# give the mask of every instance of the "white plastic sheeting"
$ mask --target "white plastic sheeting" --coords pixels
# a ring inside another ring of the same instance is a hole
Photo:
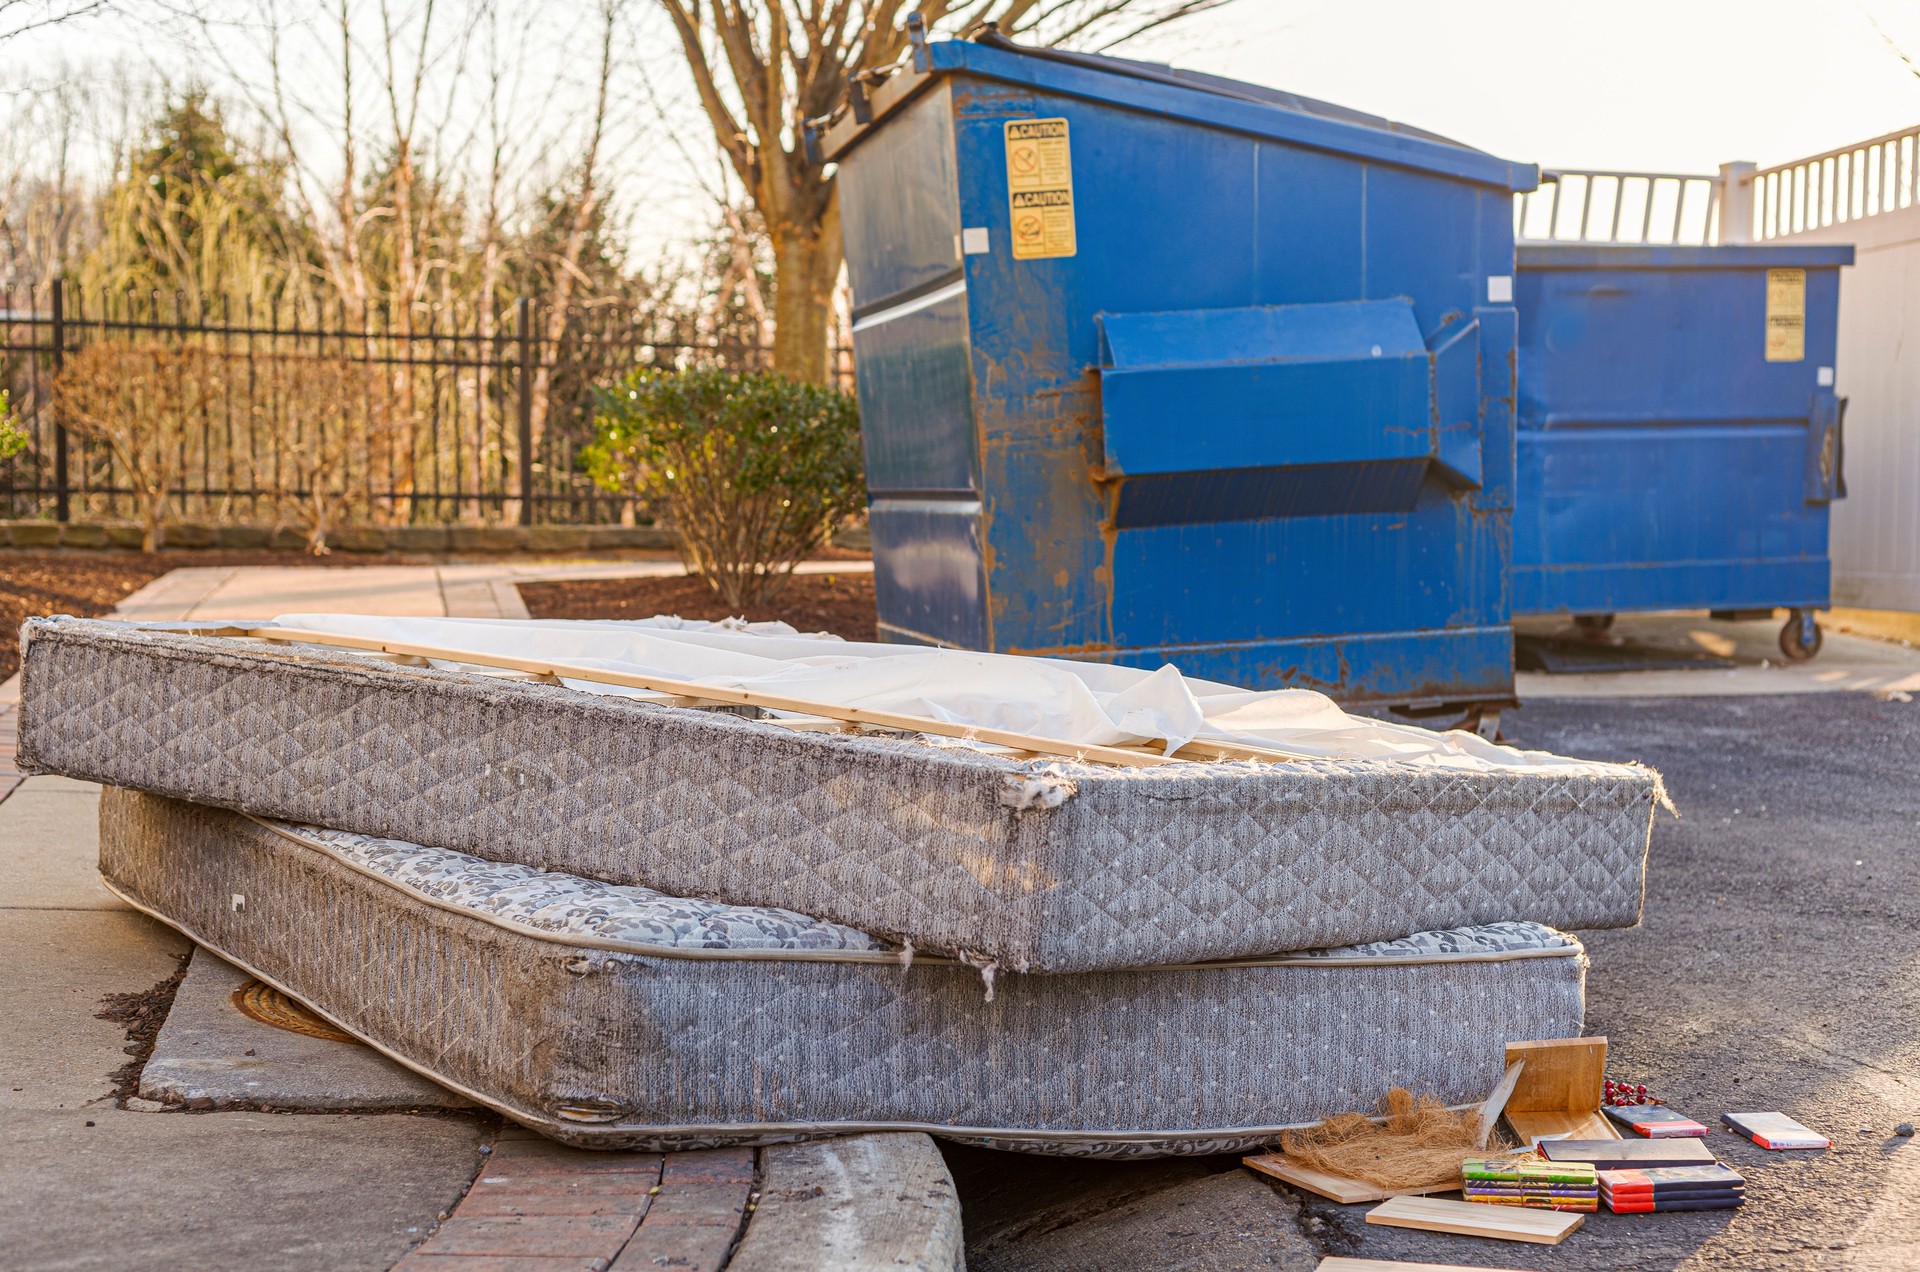
[[[702,623],[667,617],[634,621],[588,621],[394,618],[339,614],[287,614],[274,621],[289,628],[428,646],[482,656],[500,655],[747,690],[834,705],[914,715],[1090,745],[1163,743],[1172,751],[1195,739],[1274,747],[1302,755],[1334,759],[1383,758],[1475,769],[1579,764],[1547,753],[1500,746],[1463,731],[1439,732],[1349,715],[1320,693],[1301,689],[1254,691],[1182,676],[1171,664],[1149,671],[1095,663],[863,642],[799,633],[782,623]],[[586,681],[564,681],[577,690],[618,695],[638,692]]]

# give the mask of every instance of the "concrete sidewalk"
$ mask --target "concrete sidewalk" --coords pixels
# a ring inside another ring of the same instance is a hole
[[[454,564],[433,566],[281,567],[277,566],[191,567],[174,570],[128,597],[115,611],[115,617],[148,621],[196,619],[266,619],[282,613],[343,612],[400,617],[528,618],[528,612],[517,591],[519,582],[673,576],[685,573],[678,559],[664,556],[652,561]],[[872,571],[868,561],[803,562],[799,573],[856,573]]]
[[[8,952],[0,985],[0,1178],[0,1262],[10,1269],[385,1269],[417,1242],[439,1213],[453,1206],[481,1160],[479,1149],[491,1123],[469,1114],[432,1116],[155,1115],[115,1108],[113,1074],[125,1063],[123,1026],[95,1016],[106,995],[144,993],[172,977],[189,947],[182,938],[127,907],[100,885],[96,871],[97,787],[56,777],[30,777],[0,808],[0,950]]]
[[[126,1062],[123,1026],[95,1016],[105,995],[145,993],[172,977],[191,948],[179,935],[127,907],[102,886],[96,873],[98,788],[55,776],[20,780],[12,772],[17,677],[0,687],[0,937],[8,968],[0,990],[0,1176],[0,1261],[9,1269],[385,1269],[403,1256],[455,1205],[479,1166],[494,1119],[474,1114],[402,1115],[155,1114],[118,1109],[111,1076]],[[562,570],[628,575],[678,572],[676,561],[584,567],[521,566],[189,568],[173,571],[127,599],[114,616],[162,621],[204,616],[256,618],[297,610],[342,609],[393,615],[524,616],[512,578],[578,576]]]
[[[1719,621],[1698,613],[1621,614],[1606,637],[1651,652],[1669,651],[1682,656],[1710,656],[1733,666],[1573,674],[1519,673],[1515,679],[1520,700],[1724,697],[1843,692],[1920,693],[1920,651],[1882,625],[1863,622],[1854,611],[1821,616],[1823,648],[1806,662],[1788,662],[1776,644],[1781,618],[1747,622]],[[1566,620],[1522,619],[1516,622],[1516,632],[1545,636],[1574,634]]]

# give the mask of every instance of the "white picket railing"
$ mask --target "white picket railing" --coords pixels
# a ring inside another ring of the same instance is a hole
[[[1755,172],[1752,178],[1751,241],[1764,241],[1862,219],[1913,206],[1920,198],[1920,125],[1835,150]]]
[[[1717,241],[1721,184],[1716,176],[1671,173],[1557,170],[1543,172],[1539,190],[1515,196],[1515,237],[1527,242],[1583,242],[1608,244],[1699,245]]]

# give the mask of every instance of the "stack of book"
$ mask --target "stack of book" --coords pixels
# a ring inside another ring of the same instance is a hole
[[[1616,1213],[1636,1213],[1737,1208],[1744,1200],[1744,1178],[1731,1168],[1718,1164],[1711,1166],[1609,1170],[1599,1171],[1599,1187],[1608,1207]]]
[[[1466,1159],[1462,1165],[1464,1199],[1470,1202],[1592,1213],[1598,1210],[1599,1194],[1598,1172],[1590,1164],[1503,1159]]]

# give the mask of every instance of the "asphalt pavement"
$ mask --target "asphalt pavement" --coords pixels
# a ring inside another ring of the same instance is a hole
[[[1682,1112],[1711,1123],[1724,1111],[1782,1110],[1834,1139],[1826,1153],[1770,1153],[1720,1129],[1707,1142],[1748,1177],[1746,1206],[1733,1212],[1592,1217],[1560,1247],[1546,1247],[1366,1226],[1366,1206],[1345,1207],[1274,1185],[1264,1210],[1239,1199],[1231,1215],[1261,1214],[1259,1223],[1191,1224],[1196,1183],[1237,1170],[1237,1158],[1134,1164],[1018,1161],[972,1149],[950,1153],[968,1227],[970,1266],[1058,1270],[1312,1268],[1310,1253],[1556,1271],[1920,1269],[1920,1140],[1894,1136],[1895,1125],[1920,1119],[1920,702],[1883,698],[1864,693],[1537,702],[1505,716],[1502,727],[1514,743],[1586,757],[1642,761],[1662,771],[1681,817],[1659,816],[1653,832],[1645,919],[1638,929],[1580,933],[1590,951],[1587,1032],[1610,1037],[1610,1074],[1646,1084]]]

